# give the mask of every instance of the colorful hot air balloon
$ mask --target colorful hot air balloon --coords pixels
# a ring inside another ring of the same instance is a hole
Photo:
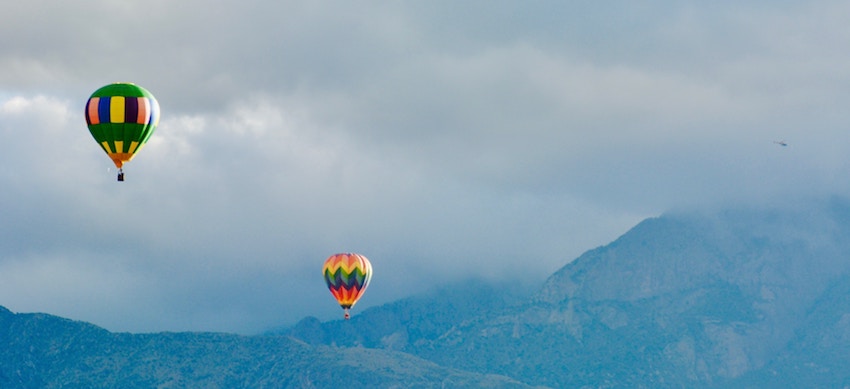
[[[368,259],[363,255],[351,253],[341,253],[330,256],[325,262],[323,268],[323,272],[324,278],[330,291],[344,311],[345,320],[350,318],[349,309],[355,305],[355,304],[365,291],[372,277],[372,267]]]
[[[131,160],[147,141],[158,125],[160,113],[158,102],[150,92],[139,86],[129,83],[114,83],[103,87],[95,91],[88,100],[85,110],[85,117],[91,134],[111,159],[119,170],[118,181],[124,181],[123,164]]]

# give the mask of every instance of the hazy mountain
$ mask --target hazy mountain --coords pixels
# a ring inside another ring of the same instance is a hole
[[[407,354],[377,349],[313,346],[282,336],[245,336],[209,333],[175,333],[141,334],[112,333],[92,325],[43,314],[14,314],[0,307],[0,387],[5,388],[327,388],[341,386],[387,388],[475,387],[521,388],[526,386],[504,377],[464,372],[457,369],[442,367]]]
[[[850,385],[850,233],[850,202],[837,199],[785,207],[670,212],[644,221],[608,245],[588,251],[533,288],[518,284],[469,281],[360,312],[348,321],[323,322],[307,317],[293,327],[257,336],[199,333],[117,334],[86,324],[40,314],[15,314],[0,308],[0,387],[316,387],[331,387],[342,381],[366,387],[524,387],[522,383],[555,387],[660,387],[717,388],[840,387]]]
[[[471,340],[485,345],[502,342],[511,344],[523,358],[490,361],[482,370],[504,373],[514,377],[538,378],[527,382],[569,386],[582,385],[603,386],[608,383],[620,386],[722,386],[746,373],[762,369],[784,352],[795,337],[817,330],[808,314],[818,305],[828,313],[840,307],[835,302],[847,297],[828,295],[830,285],[840,280],[850,269],[850,206],[841,200],[796,209],[732,210],[710,213],[676,213],[644,221],[612,244],[590,251],[552,275],[530,304],[493,320],[486,320],[458,329],[458,344],[468,343],[462,334],[496,334]],[[453,345],[440,354],[452,356]],[[441,363],[450,363],[444,359],[434,359]]]
[[[840,387],[850,387],[850,311],[850,277],[844,275],[826,291],[815,303],[811,311],[806,315],[804,323],[787,346],[763,368],[749,373],[737,381],[741,387],[821,387],[825,388]]]
[[[531,286],[521,283],[491,283],[473,279],[461,283],[439,286],[428,292],[370,309],[352,316],[351,321],[334,321],[323,323],[312,317],[304,318],[292,328],[273,331],[271,333],[291,335],[311,344],[323,344],[343,346],[362,346],[372,348],[383,348],[411,352],[422,346],[429,347],[429,341],[438,339],[460,323],[468,320],[526,302],[534,291]]]
[[[850,359],[845,352],[850,344],[850,279],[850,203],[836,199],[782,208],[744,208],[697,212],[674,212],[644,221],[610,244],[590,251],[553,274],[532,297],[520,304],[503,304],[461,292],[451,297],[456,304],[482,303],[481,313],[473,317],[450,311],[457,319],[438,322],[445,332],[412,331],[426,316],[409,317],[409,312],[423,310],[409,306],[381,307],[382,338],[366,337],[369,346],[400,349],[445,366],[506,375],[531,384],[565,387],[722,387],[733,386],[778,387],[797,381],[805,386],[834,387],[850,382]],[[290,334],[316,341],[335,331],[336,323],[301,323]],[[370,331],[373,311],[368,310],[351,331]],[[404,303],[414,306],[422,302],[410,300]],[[445,304],[437,297],[432,304]]]

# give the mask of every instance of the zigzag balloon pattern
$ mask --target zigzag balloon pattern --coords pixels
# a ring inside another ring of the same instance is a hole
[[[339,304],[344,310],[346,320],[350,317],[349,310],[359,299],[365,291],[371,279],[372,273],[372,266],[366,257],[362,255],[353,253],[341,253],[330,256],[325,262],[323,268],[323,274],[327,285],[331,293],[337,300]]]

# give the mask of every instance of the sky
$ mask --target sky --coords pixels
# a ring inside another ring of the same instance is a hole
[[[292,324],[307,316],[336,321],[343,316],[320,276],[323,260],[336,252],[358,252],[370,258],[374,269],[373,282],[352,313],[471,277],[500,282],[539,282],[584,252],[613,241],[638,222],[676,208],[735,203],[765,203],[850,193],[850,49],[850,2],[825,0],[793,1],[396,1],[126,0],[31,0],[0,4],[0,276],[0,304],[15,312],[46,312],[121,332],[216,331],[249,334]],[[126,182],[116,182],[116,169],[88,132],[82,108],[93,91],[111,82],[133,82],[153,92],[161,107],[161,123],[143,150],[125,168]]]

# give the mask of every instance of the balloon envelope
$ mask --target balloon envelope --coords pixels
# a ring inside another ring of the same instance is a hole
[[[114,83],[103,87],[94,92],[87,102],[85,109],[85,116],[90,133],[114,163],[117,168],[122,168],[123,164],[131,160],[151,136],[159,122],[159,104],[151,93],[140,86],[130,83]]]
[[[351,253],[341,253],[332,255],[325,261],[323,268],[323,274],[327,285],[331,293],[336,299],[345,312],[345,319],[349,317],[348,311],[359,299],[365,291],[369,284],[372,276],[372,267],[368,259],[363,255]]]

